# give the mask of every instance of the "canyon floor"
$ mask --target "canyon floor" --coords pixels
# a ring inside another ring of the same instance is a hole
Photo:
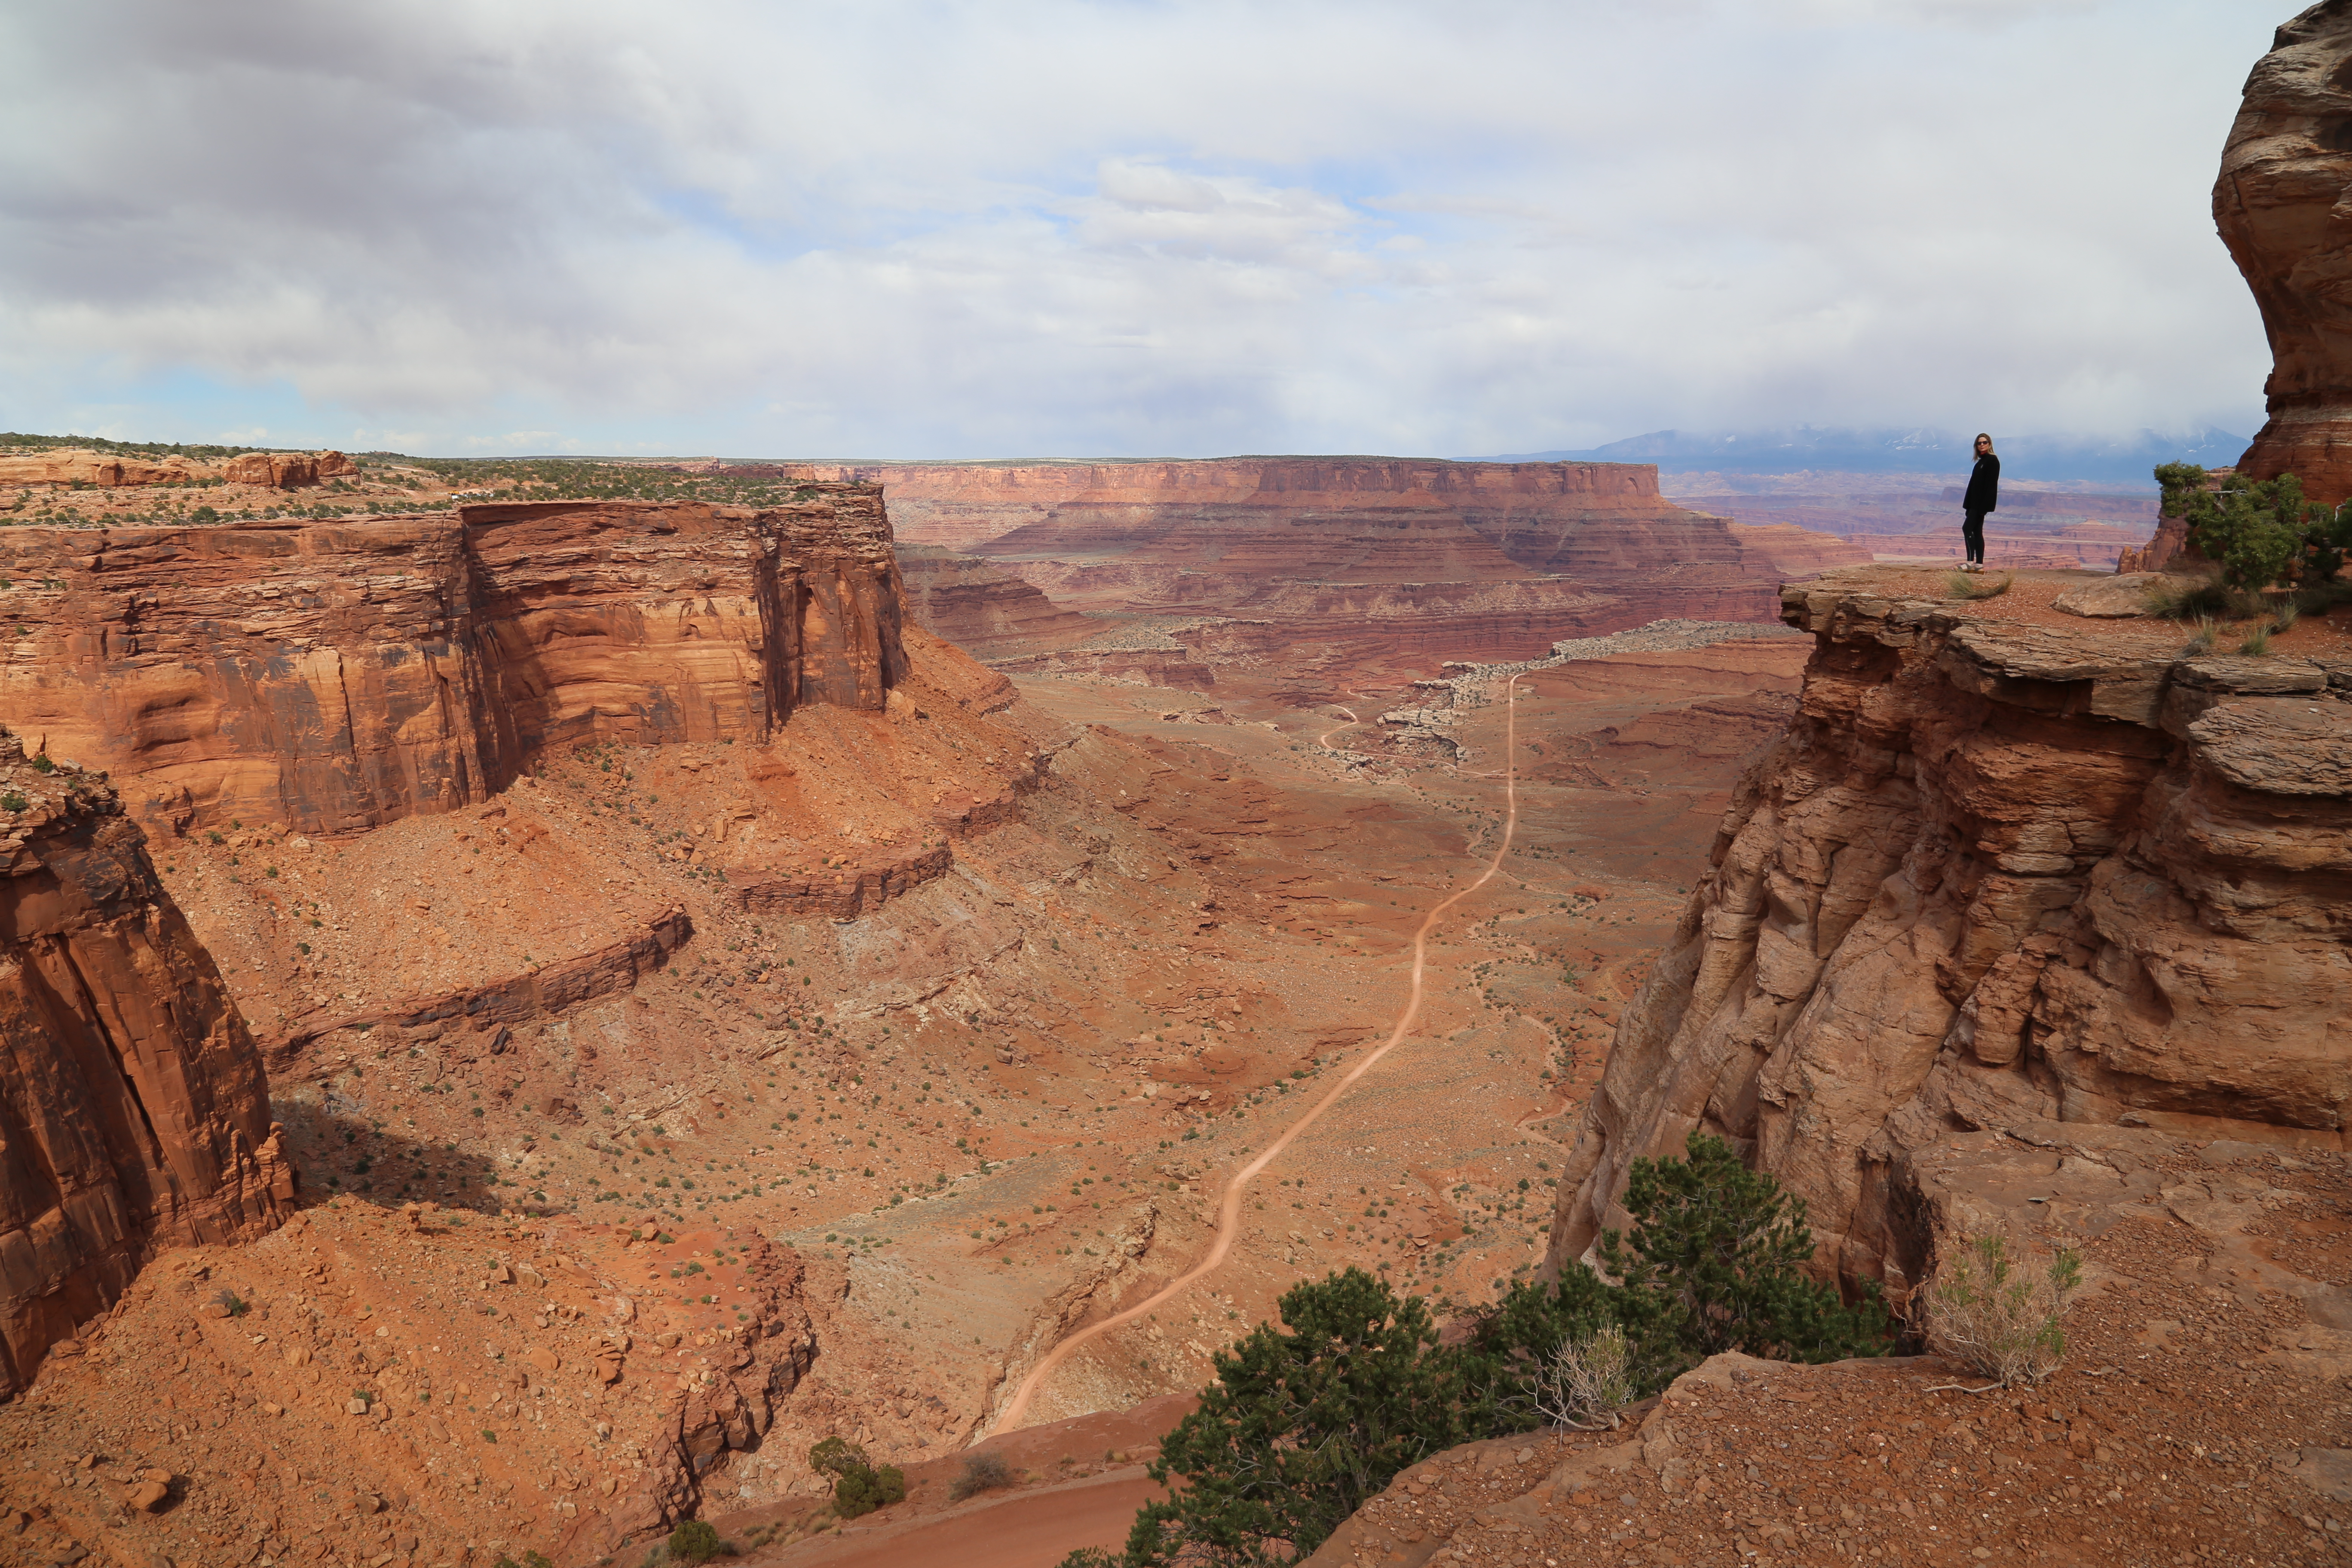
[[[1026,1370],[1072,1331],[1173,1279],[1208,1243],[1220,1181],[1390,1029],[1413,928],[1494,856],[1504,709],[1465,686],[1447,743],[1423,757],[1374,742],[1366,710],[1299,710],[1234,676],[1210,695],[1066,679],[1010,683],[919,637],[916,677],[887,715],[805,709],[772,744],[583,750],[474,809],[323,842],[245,824],[152,846],[159,868],[262,1039],[310,1217],[259,1246],[173,1254],[4,1411],[16,1552],[56,1562],[82,1547],[176,1563],[465,1561],[532,1550],[589,1562],[676,1510],[813,1523],[812,1443],[837,1434],[916,1468],[990,1433]],[[1412,1036],[1252,1184],[1231,1256],[1214,1274],[1055,1367],[1025,1415],[1039,1428],[1198,1388],[1216,1350],[1265,1317],[1287,1285],[1353,1262],[1453,1303],[1479,1301],[1541,1257],[1559,1135],[1713,832],[1738,764],[1791,703],[1807,641],[1792,635],[1643,651],[1535,669],[1517,680],[1521,827],[1504,868],[1432,933],[1427,1000]],[[717,1399],[713,1447],[679,1453],[677,1404]],[[121,1501],[146,1471],[170,1477],[157,1513]]]

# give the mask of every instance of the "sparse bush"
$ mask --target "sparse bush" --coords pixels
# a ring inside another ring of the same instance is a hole
[[[2217,626],[2210,618],[2200,616],[2196,623],[2196,627],[2182,651],[2191,657],[2210,652],[2215,646],[2218,633]]]
[[[721,1543],[715,1527],[707,1521],[696,1520],[681,1522],[672,1532],[667,1543],[667,1555],[675,1561],[698,1563],[706,1562],[719,1552]]]
[[[834,1509],[844,1519],[856,1518],[905,1499],[907,1489],[903,1472],[896,1466],[869,1467],[861,1465],[845,1471],[835,1482]]]
[[[215,1296],[215,1302],[226,1310],[229,1316],[233,1318],[245,1316],[250,1310],[249,1305],[229,1289],[224,1288]]]
[[[1997,579],[1971,574],[1956,572],[1949,575],[1948,585],[1952,596],[1971,601],[1988,599],[2006,594],[2013,584],[2014,574],[2006,574]]]
[[[2262,657],[2268,655],[2272,627],[2267,624],[2257,624],[2241,643],[2238,651],[2241,655]]]
[[[961,1500],[983,1491],[1000,1489],[1012,1485],[1014,1478],[1002,1455],[992,1450],[976,1452],[967,1457],[963,1471],[950,1485],[950,1495],[952,1500]]]
[[[1056,1568],[1119,1568],[1124,1560],[1121,1556],[1100,1548],[1087,1547],[1076,1549],[1068,1553],[1056,1564]]]
[[[2302,606],[2296,600],[2289,599],[2276,608],[2273,615],[2272,626],[2274,631],[2280,634],[2290,632],[2299,621],[2302,612]]]
[[[2065,1344],[2061,1321],[2068,1300],[2080,1284],[2080,1255],[2061,1248],[2042,1268],[2011,1260],[2002,1237],[1989,1236],[1968,1239],[1923,1288],[1920,1318],[1928,1343],[1939,1353],[1961,1362],[2001,1388],[2042,1382],[2063,1363]]]
[[[1620,1410],[1635,1399],[1632,1347],[1623,1331],[1612,1323],[1582,1339],[1564,1338],[1537,1376],[1534,1397],[1538,1413],[1553,1426],[1585,1431],[1613,1429],[1621,1424]]]
[[[27,798],[20,793],[14,791],[9,791],[0,795],[0,808],[12,813],[20,813],[27,809],[29,805]]]

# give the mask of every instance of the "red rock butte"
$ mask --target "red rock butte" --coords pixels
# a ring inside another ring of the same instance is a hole
[[[2352,498],[2352,5],[2328,0],[2277,28],[2273,50],[2255,64],[2244,86],[2242,106],[2228,136],[2213,195],[2214,221],[2258,303],[2275,363],[2265,387],[2269,417],[2237,468],[2258,480],[2294,471],[2314,499],[2332,503]]]
[[[617,738],[643,743],[762,736],[803,703],[878,710],[905,670],[902,595],[878,490],[826,485],[789,506],[756,510],[697,503],[558,502],[488,505],[406,518],[100,531],[12,530],[0,538],[0,572],[20,582],[11,596],[19,655],[0,676],[0,718],[42,750],[109,773],[134,814],[180,829],[238,818],[281,822],[312,834],[349,833],[480,801],[512,781],[546,748]]]

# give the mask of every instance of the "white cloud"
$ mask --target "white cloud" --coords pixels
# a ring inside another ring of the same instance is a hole
[[[291,431],[398,430],[415,446],[897,455],[1305,449],[1454,452],[1587,444],[1654,426],[1814,422],[2114,429],[2245,416],[2267,363],[2252,307],[2205,217],[2206,193],[2242,77],[2277,17],[2248,1],[1805,0],[1420,5],[1396,0],[705,4],[647,13],[614,0],[438,7],[404,0],[179,6],[154,0],[0,15],[0,424],[50,428],[71,407]]]

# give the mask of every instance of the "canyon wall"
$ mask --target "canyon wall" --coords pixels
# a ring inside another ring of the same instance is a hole
[[[980,659],[1032,655],[1067,647],[1103,629],[1097,622],[1053,602],[1039,587],[989,563],[937,545],[902,544],[897,549],[909,618]]]
[[[220,464],[205,464],[174,453],[150,460],[73,448],[0,454],[0,486],[84,486],[101,489],[180,484],[208,479],[280,489],[306,488],[359,471],[347,456],[332,450],[319,453],[253,452],[240,454]]]
[[[2352,1089],[2352,661],[2179,655],[2179,636],[2033,624],[2019,607],[1961,607],[1927,597],[1931,579],[1866,567],[1784,590],[1783,618],[1817,637],[1797,718],[1746,776],[1675,932],[1624,1016],[1563,1174],[1546,1266],[1583,1256],[1601,1228],[1629,1223],[1619,1203],[1632,1159],[1676,1153],[1693,1128],[1727,1138],[1809,1204],[1823,1261],[1847,1276],[1915,1283],[1926,1252],[1913,1157],[1955,1131],[2086,1122],[2340,1151]]]
[[[0,1395],[25,1385],[47,1350],[112,1304],[156,1247],[248,1237],[270,1229],[286,1213],[294,1184],[270,1117],[260,1055],[214,964],[155,878],[142,835],[100,777],[68,768],[34,766],[16,737],[0,731],[0,844],[6,857],[0,887]]]
[[[2352,5],[2328,0],[2277,28],[2273,50],[2255,64],[2243,89],[2242,106],[2227,138],[2213,196],[2214,220],[2259,305],[2275,363],[2265,387],[2269,418],[2237,467],[2257,479],[2294,471],[2313,499],[2335,503],[2352,497]]]
[[[1353,588],[1410,584],[1435,603],[1443,585],[1560,578],[1571,597],[1616,601],[1596,620],[1589,602],[1572,616],[1547,617],[1512,654],[1539,651],[1547,639],[1670,617],[1769,619],[1790,561],[1864,559],[1845,545],[1793,531],[1742,540],[1724,519],[1682,509],[1661,498],[1653,465],[1583,463],[1475,463],[1373,458],[1245,458],[1173,462],[811,466],[810,474],[881,482],[901,534],[990,558],[1073,606],[1107,611],[1280,616],[1265,599],[1287,580]],[[1445,652],[1494,653],[1493,646],[1445,645]]]
[[[0,535],[1,606],[16,625],[16,655],[0,671],[0,718],[47,752],[109,771],[134,813],[182,831],[236,819],[283,822],[310,834],[348,833],[473,803],[506,785],[547,748],[612,739],[644,742],[762,736],[803,703],[878,710],[905,669],[902,593],[877,491],[830,485],[806,500],[761,511],[695,503],[558,502],[488,505],[412,517],[99,531],[16,529]]]

